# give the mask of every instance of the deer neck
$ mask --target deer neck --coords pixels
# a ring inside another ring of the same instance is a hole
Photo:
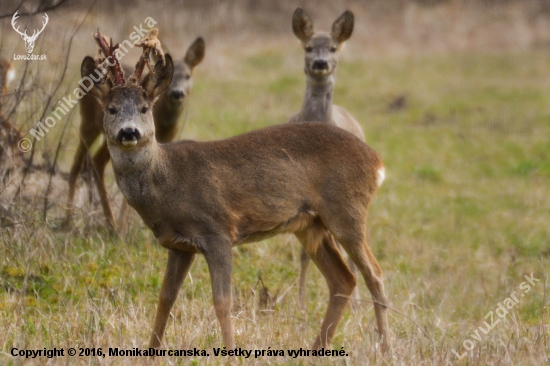
[[[110,147],[111,158],[116,181],[119,188],[130,205],[143,217],[155,212],[155,207],[151,207],[151,197],[157,197],[162,194],[162,190],[159,186],[158,182],[166,181],[168,173],[164,167],[163,158],[163,151],[155,139],[153,141],[140,148],[130,152],[124,151],[118,147]],[[144,218],[145,222],[151,221]]]
[[[150,141],[140,148],[133,151],[126,151],[119,146],[109,146],[109,149],[112,161],[113,168],[118,181],[119,179],[129,180],[133,179],[137,175],[142,176],[144,172],[155,170],[158,166],[160,162],[160,150],[159,145],[155,139],[151,139]]]
[[[333,74],[322,77],[307,75],[307,84],[304,102],[301,113],[301,121],[307,121],[332,122],[332,103],[335,79]]]

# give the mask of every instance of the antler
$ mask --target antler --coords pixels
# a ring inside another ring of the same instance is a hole
[[[148,36],[144,38],[139,42],[134,44],[136,45],[134,46],[143,47],[143,54],[145,59],[149,60],[149,55],[152,51],[152,53],[159,56],[165,66],[165,59],[161,44],[158,38],[158,28],[152,28],[149,32]]]
[[[130,77],[129,82],[132,82],[139,85],[140,80],[145,66],[146,64],[150,67],[148,63],[143,54],[140,57],[139,61],[137,62],[135,67],[135,71],[131,78]],[[154,72],[150,75],[154,77]]]
[[[154,73],[154,69],[150,63],[150,53],[158,55],[162,61],[164,66],[165,60],[164,53],[162,49],[160,41],[158,39],[158,29],[153,27],[150,31],[147,37],[143,38],[140,42],[134,44],[137,46],[143,48],[143,51],[138,62],[136,64],[136,68],[134,74],[130,80],[135,83],[139,83],[142,74],[145,66],[147,66],[151,77],[155,77]]]
[[[110,40],[110,44],[107,44],[106,40],[100,32],[98,27],[97,34],[92,34],[95,40],[103,53],[107,59],[111,58],[111,61],[109,62],[109,66],[111,73],[114,78],[115,85],[124,84],[124,73],[116,56],[114,51],[118,48],[119,44],[113,45],[112,37]]]
[[[101,47],[98,47],[97,51],[97,55],[95,57],[98,63],[102,63],[105,58]],[[105,36],[107,35],[102,35],[102,37],[107,45],[108,43],[109,45],[109,37]]]
[[[11,24],[14,30],[22,36],[26,38],[28,38],[28,36],[26,33],[27,29],[26,28],[24,33],[20,31],[19,32],[19,27],[18,25],[16,29],[16,20],[19,18],[18,11],[16,11],[12,18]]]

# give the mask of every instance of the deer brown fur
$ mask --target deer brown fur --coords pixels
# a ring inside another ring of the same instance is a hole
[[[329,346],[349,297],[356,285],[356,279],[342,258],[333,238],[337,239],[358,267],[373,297],[378,329],[383,345],[387,344],[386,298],[381,269],[367,245],[366,236],[367,210],[377,188],[377,173],[382,163],[376,152],[348,132],[328,124],[310,123],[277,125],[220,141],[204,142],[182,141],[160,145],[155,137],[155,123],[151,109],[155,99],[169,86],[173,71],[172,58],[166,54],[165,65],[158,61],[155,67],[156,80],[146,80],[139,85],[127,82],[107,90],[98,85],[91,91],[103,106],[105,134],[117,184],[127,200],[154,234],[159,244],[169,250],[167,269],[162,284],[150,347],[160,346],[169,315],[185,276],[197,254],[203,254],[209,268],[215,312],[220,323],[225,346],[230,349],[235,346],[231,321],[232,293],[231,289],[232,247],[270,237],[280,233],[294,233],[327,280],[330,293],[326,315],[313,345],[315,349]],[[95,66],[93,58],[85,58],[82,65],[82,75],[88,75]]]

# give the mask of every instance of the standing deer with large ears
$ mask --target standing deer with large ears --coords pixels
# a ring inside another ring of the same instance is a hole
[[[91,92],[100,102],[104,111],[104,128],[117,184],[127,200],[153,232],[159,244],[169,250],[167,267],[160,293],[150,347],[160,346],[170,312],[184,279],[196,255],[203,254],[209,268],[215,312],[220,323],[225,346],[230,349],[235,346],[231,318],[232,299],[231,282],[233,246],[262,240],[280,233],[294,233],[328,282],[330,294],[326,314],[312,348],[317,349],[329,346],[357,280],[349,269],[336,246],[334,238],[338,240],[359,269],[373,297],[378,329],[384,350],[388,342],[388,332],[385,295],[381,269],[369,248],[366,239],[366,221],[368,207],[377,189],[377,172],[382,163],[377,153],[348,132],[328,124],[310,123],[277,125],[220,141],[202,142],[182,141],[160,145],[155,138],[155,124],[151,111],[156,99],[170,83],[173,71],[172,58],[166,54],[165,65],[158,61],[154,68],[155,77],[140,81],[145,59],[140,58],[133,76],[125,82],[117,64],[110,68],[115,84],[95,83]],[[95,67],[94,59],[88,57],[83,60],[81,71],[83,76],[89,75]],[[96,37],[109,56],[114,49]]]
[[[364,132],[360,125],[346,109],[332,104],[335,81],[335,76],[339,53],[343,45],[352,35],[354,26],[354,17],[352,12],[347,11],[335,20],[330,33],[314,31],[312,20],[302,8],[297,8],[294,13],[292,23],[292,28],[296,37],[301,41],[305,54],[306,93],[301,111],[291,117],[288,122],[321,122],[334,125],[344,129],[358,137],[361,141],[365,142]],[[301,268],[299,282],[299,297],[300,305],[304,308],[305,300],[306,276],[311,261],[306,251],[302,249],[301,256]],[[385,174],[383,165],[378,169],[377,184],[381,185],[384,179]],[[357,276],[357,269],[351,257],[348,262],[353,273]],[[356,288],[353,295],[354,300],[359,298],[358,289]]]

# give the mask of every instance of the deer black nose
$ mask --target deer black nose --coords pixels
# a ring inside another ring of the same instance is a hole
[[[170,97],[175,100],[179,100],[183,99],[184,95],[183,91],[181,90],[172,90],[170,93]]]
[[[314,70],[328,70],[328,63],[326,60],[322,59],[318,59],[314,61],[312,66]]]
[[[120,130],[117,137],[118,141],[122,143],[124,145],[126,145],[126,143],[134,144],[138,142],[141,136],[140,137],[140,133],[137,129],[131,128],[125,128]]]

